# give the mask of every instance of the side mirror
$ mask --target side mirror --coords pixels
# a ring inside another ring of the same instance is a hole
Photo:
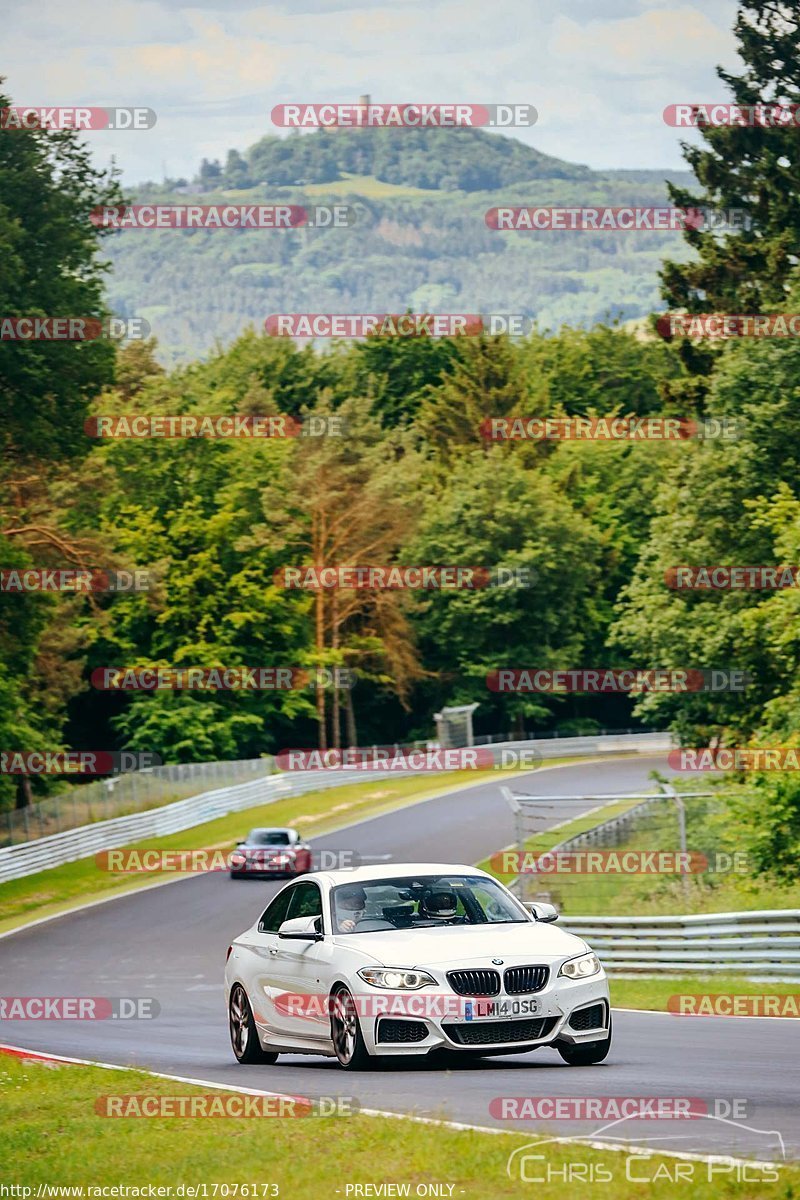
[[[525,906],[532,914],[537,921],[547,923],[551,923],[558,920],[559,914],[555,906],[549,903],[543,902],[526,902]]]
[[[311,941],[315,942],[324,939],[321,930],[321,917],[304,917],[296,918],[283,922],[279,928],[278,933],[279,938],[294,940]]]

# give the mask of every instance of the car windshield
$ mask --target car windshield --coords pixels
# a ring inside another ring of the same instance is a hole
[[[289,832],[285,830],[269,831],[271,830],[252,830],[247,839],[247,844],[251,845],[270,846],[287,846],[291,844]]]
[[[338,933],[353,933],[428,927],[523,923],[530,919],[527,915],[496,881],[482,876],[450,875],[422,875],[396,878],[386,878],[336,886],[331,893],[333,928]]]

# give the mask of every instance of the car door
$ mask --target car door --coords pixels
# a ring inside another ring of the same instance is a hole
[[[279,951],[277,933],[280,926],[286,919],[294,888],[289,887],[282,890],[270,903],[262,915],[257,927],[247,938],[246,942],[249,959],[245,982],[255,1020],[267,1040],[279,1031],[279,1021],[275,1006],[276,984],[275,961]]]
[[[331,953],[330,938],[329,943],[276,938],[276,953],[270,952],[271,981],[276,1002],[275,1023],[283,1036],[326,1041],[330,1034],[330,1023],[327,1010],[328,976],[327,963]],[[316,882],[307,880],[293,884],[286,920],[311,917],[319,919],[321,932],[329,933],[324,924],[321,889]],[[279,993],[283,993],[283,1000],[278,999]]]

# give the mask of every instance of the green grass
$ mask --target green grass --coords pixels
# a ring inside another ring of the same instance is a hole
[[[453,1184],[453,1199],[485,1200],[526,1195],[542,1200],[598,1195],[592,1182],[564,1184],[564,1168],[583,1174],[601,1169],[613,1176],[600,1193],[611,1200],[641,1200],[643,1184],[626,1179],[626,1153],[547,1143],[541,1150],[547,1161],[531,1164],[537,1174],[559,1171],[551,1183],[531,1185],[506,1176],[506,1165],[510,1152],[531,1142],[538,1133],[506,1135],[454,1130],[402,1120],[364,1116],[313,1118],[109,1118],[98,1115],[94,1105],[103,1095],[208,1095],[210,1090],[159,1079],[142,1073],[63,1065],[55,1067],[6,1057],[0,1060],[0,1086],[4,1115],[0,1130],[0,1161],[5,1162],[5,1181],[35,1189],[41,1184],[81,1187],[112,1185],[169,1187],[206,1185],[197,1195],[214,1200],[214,1184],[230,1185],[225,1195],[234,1197],[234,1185],[256,1185],[249,1197],[276,1195],[267,1185],[275,1184],[282,1200],[346,1199],[348,1184],[409,1184],[412,1197],[418,1184]],[[700,1199],[756,1196],[789,1200],[800,1187],[800,1170],[793,1165],[781,1170],[777,1182],[736,1184],[726,1175],[707,1182],[709,1167],[703,1163],[680,1165],[694,1174],[687,1193]],[[653,1200],[674,1200],[676,1161],[657,1156],[630,1161],[630,1175],[658,1180],[645,1186]],[[254,1080],[243,1070],[244,1086],[263,1082],[263,1072]]]
[[[797,996],[800,1005],[800,981],[793,983],[778,983],[763,978],[757,981],[742,975],[718,973],[713,975],[705,974],[678,976],[673,977],[629,978],[611,977],[609,982],[612,1005],[616,1007],[667,1011],[670,997],[683,994],[693,995],[730,994],[761,997],[765,995]]]
[[[316,184],[307,184],[295,189],[311,197],[321,198],[326,196],[341,197],[352,195],[361,195],[373,199],[396,198],[412,198],[443,199],[450,194],[434,189],[424,189],[412,186],[398,185],[382,181],[372,176],[356,175],[342,172],[343,180]]]
[[[229,850],[249,829],[262,825],[292,825],[311,838],[351,823],[448,792],[457,786],[497,781],[498,785],[520,773],[488,770],[459,770],[439,776],[434,786],[429,776],[411,776],[354,784],[308,793],[229,815],[170,836],[136,841],[136,848],[185,851],[195,848]],[[100,868],[90,857],[0,885],[0,932],[5,932],[29,920],[53,915],[84,901],[101,899],[179,876],[176,872],[149,872],[138,875],[114,874]],[[546,766],[564,765],[573,759],[552,759]]]

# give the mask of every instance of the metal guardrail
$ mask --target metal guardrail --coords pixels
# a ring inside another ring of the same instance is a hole
[[[675,916],[629,917],[564,915],[560,922],[569,932],[586,939],[611,974],[633,973],[686,974],[738,973],[800,980],[800,909],[785,909]]]
[[[274,771],[274,759],[265,757],[258,759],[172,764],[131,771],[71,787],[19,809],[7,809],[0,814],[0,847],[22,843],[89,824],[168,804],[211,790],[243,783]]]
[[[24,843],[0,848],[0,884],[146,838],[158,837],[182,831],[233,812],[266,804],[285,797],[371,779],[398,778],[398,771],[339,770],[268,774],[273,763],[265,758],[262,778],[245,783],[218,789],[164,806],[79,827]],[[542,759],[566,754],[579,756],[620,751],[658,752],[672,747],[670,734],[636,734],[600,738],[559,739],[557,743],[519,742],[492,745],[491,750],[495,763],[504,763],[503,752],[534,749]],[[404,771],[406,775],[421,773]]]
[[[0,884],[144,839],[164,836],[183,831],[231,813],[274,802],[283,798],[355,782],[364,782],[364,771],[337,772],[336,776],[310,771],[296,774],[269,775],[250,782],[209,792],[154,809],[88,825],[23,844],[0,848]],[[374,772],[368,778],[384,778],[387,772]]]
[[[495,762],[502,763],[504,754],[509,760],[513,752],[533,751],[542,759],[624,752],[649,753],[667,753],[676,744],[671,734],[647,732],[630,734],[591,735],[575,737],[551,737],[543,739],[515,740],[485,746],[493,755]]]
[[[527,741],[556,740],[572,739],[578,736],[603,737],[620,735],[647,734],[655,731],[630,728],[620,729],[614,729],[598,728],[590,734],[578,734],[567,732],[563,732],[558,728],[551,730],[532,732],[525,731],[520,738],[520,734],[506,733],[483,735],[474,735],[472,745],[481,746],[523,740]]]

